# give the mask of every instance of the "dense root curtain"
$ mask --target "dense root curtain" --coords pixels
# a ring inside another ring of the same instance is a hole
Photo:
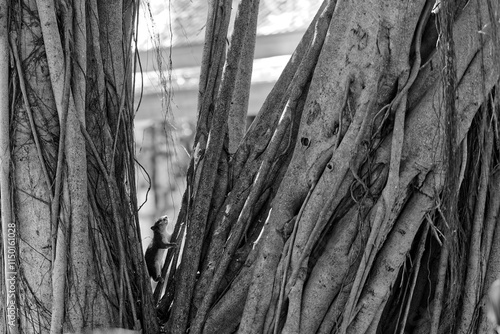
[[[13,215],[9,221],[2,214],[2,223],[15,225],[18,268],[16,326],[24,333],[85,332],[94,328],[123,327],[154,333],[158,330],[149,283],[143,262],[138,225],[134,175],[132,67],[134,56],[132,49],[138,6],[137,1],[31,1],[8,1],[10,62],[8,111],[10,150],[10,194],[2,194],[2,199],[10,196]],[[8,13],[2,8],[2,17]]]
[[[218,33],[227,31],[227,1],[213,1],[207,24],[207,44],[204,52],[195,153],[188,173],[188,186],[177,225],[177,238],[186,231],[186,241],[179,267],[171,266],[167,287],[158,312],[171,333],[264,333],[471,333],[487,325],[482,297],[498,273],[499,160],[498,102],[499,62],[498,3],[487,0],[467,1],[325,1],[234,154],[229,148],[232,123],[227,121],[245,36],[249,36],[256,1],[241,2],[227,53]]]

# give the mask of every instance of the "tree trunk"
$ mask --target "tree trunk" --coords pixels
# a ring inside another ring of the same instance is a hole
[[[176,293],[164,295],[162,312],[172,333],[233,333],[387,333],[473,333],[486,325],[481,297],[497,273],[495,224],[498,220],[498,205],[490,199],[498,197],[499,138],[497,89],[499,77],[498,3],[489,0],[463,1],[368,1],[325,1],[234,155],[226,156],[227,115],[243,46],[240,42],[254,13],[251,1],[240,3],[224,71],[214,65],[225,58],[224,52],[204,52],[199,104],[199,119],[193,159],[188,172],[188,187],[177,225],[187,224],[186,243],[179,268],[171,274]],[[216,30],[226,31],[221,1],[213,1],[207,22],[207,41],[213,41],[212,50],[221,50],[224,42],[214,36]],[[228,174],[215,174],[223,166],[227,166]]]
[[[1,193],[2,198],[11,197],[12,220],[7,221],[2,217],[2,224],[12,224],[17,230],[17,292],[15,300],[18,322],[5,324],[6,333],[45,333],[80,332],[98,328],[121,327],[156,333],[158,328],[152,302],[149,280],[144,267],[137,215],[134,173],[132,74],[133,53],[131,48],[138,3],[131,1],[72,1],[8,1],[11,62],[9,76],[10,152],[1,152],[11,156],[10,175],[12,185],[10,193]],[[6,8],[2,7],[2,17],[7,14]]]

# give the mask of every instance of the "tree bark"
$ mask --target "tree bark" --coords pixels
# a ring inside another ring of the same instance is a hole
[[[438,334],[479,328],[473,313],[479,305],[479,296],[487,287],[475,278],[486,268],[477,260],[495,251],[492,222],[499,209],[487,204],[486,194],[496,194],[495,179],[488,176],[498,163],[498,107],[493,97],[500,74],[495,65],[499,48],[495,15],[498,5],[487,0],[442,2],[435,7],[433,1],[402,2],[390,1],[325,1],[306,40],[302,41],[229,163],[230,173],[224,205],[212,207],[215,226],[224,226],[218,233],[203,233],[210,249],[207,262],[190,264],[201,275],[194,288],[207,287],[218,292],[200,307],[198,298],[190,310],[199,332],[201,319],[206,319],[202,332],[275,333],[376,333],[390,328],[399,332],[426,331],[432,326],[429,314],[433,313],[433,328]],[[264,206],[272,209],[251,216],[247,230],[259,236],[239,239],[240,219],[247,219],[245,200],[250,201],[256,191],[264,194],[257,171],[270,164],[282,178],[267,178],[267,187],[273,189]],[[274,149],[273,138],[282,131],[277,119],[285,105],[295,105],[289,101],[302,101],[292,110],[288,138],[283,138],[278,157],[270,153]],[[234,260],[246,263],[228,287],[220,289],[220,274],[233,275],[226,269],[228,253]],[[472,141],[479,128],[481,134],[494,133],[495,141]],[[456,287],[467,281],[474,295],[468,298]],[[483,171],[480,179],[473,174],[478,161],[482,161]],[[444,260],[423,266],[421,260],[440,257]],[[240,251],[251,248],[248,253],[232,252],[236,237]],[[481,117],[492,121],[479,127]],[[433,272],[433,278],[431,286],[425,278]],[[477,191],[481,194],[472,200],[471,193]],[[416,293],[417,288],[426,294],[424,298]],[[170,309],[175,313],[178,306],[175,302]],[[235,254],[249,254],[242,259]]]
[[[132,62],[131,41],[138,3],[129,1],[108,3],[77,1],[72,2],[32,1],[9,2],[9,27],[13,68],[9,71],[10,101],[1,103],[8,106],[11,122],[9,129],[11,147],[13,188],[11,192],[13,216],[11,221],[2,215],[2,224],[16,223],[19,244],[18,292],[20,329],[27,333],[43,333],[80,332],[100,328],[117,327],[141,330],[145,333],[158,333],[158,324],[153,307],[149,281],[143,261],[135,202],[134,158],[132,123],[134,113],[131,92]]]

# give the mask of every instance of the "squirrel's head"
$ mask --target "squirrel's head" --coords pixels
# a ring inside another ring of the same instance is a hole
[[[164,215],[165,216],[160,217],[151,228],[153,231],[158,230],[165,230],[169,222],[168,216]]]

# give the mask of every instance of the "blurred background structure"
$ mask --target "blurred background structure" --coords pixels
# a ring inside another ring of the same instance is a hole
[[[139,212],[141,218],[143,245],[147,247],[152,233],[150,229],[156,217],[168,214],[173,224],[176,220],[185,186],[185,176],[192,144],[197,114],[197,94],[208,4],[207,1],[163,0],[143,0],[139,19],[138,40],[137,46],[140,60],[136,65],[136,90],[137,112],[135,118],[135,132],[138,167],[137,172],[138,197],[139,204],[144,203]],[[251,123],[293,52],[299,41],[321,4],[319,0],[302,1],[298,0],[261,0],[248,113],[247,126]],[[232,22],[239,1],[233,2]],[[230,22],[230,33],[233,26]]]

